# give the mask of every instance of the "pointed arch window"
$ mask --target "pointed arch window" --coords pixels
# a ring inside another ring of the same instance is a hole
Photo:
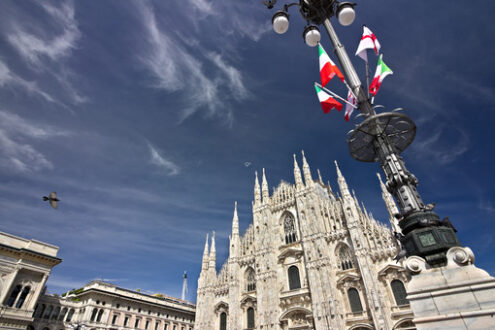
[[[361,313],[363,310],[358,291],[354,288],[350,288],[348,291],[348,296],[351,309],[352,312],[355,313]]]
[[[343,270],[351,269],[354,268],[353,259],[352,254],[348,246],[344,245],[339,249],[338,258],[339,256],[339,267]]]
[[[406,305],[410,304],[407,298],[407,293],[403,283],[399,280],[393,280],[391,283],[391,287],[393,292],[396,303],[399,306]]]
[[[250,307],[247,310],[247,328],[250,329],[254,329],[255,327],[255,317],[254,308]]]
[[[247,286],[246,288],[248,292],[257,290],[256,289],[256,284],[255,273],[253,269],[252,268],[248,268],[246,272],[246,282]]]
[[[220,330],[227,330],[227,316],[225,312],[222,312],[220,315]]]
[[[7,301],[6,305],[9,307],[12,307],[18,296],[22,288],[22,286],[21,285],[17,285],[13,290],[10,296]]]
[[[298,268],[295,266],[290,266],[288,270],[289,284],[289,290],[293,290],[301,288],[301,286],[299,272]]]
[[[292,243],[297,241],[297,237],[295,224],[295,220],[294,216],[290,213],[285,213],[284,223],[285,243],[288,244]]]
[[[29,287],[31,286],[26,286],[22,291],[22,292],[17,302],[15,307],[17,308],[21,308],[25,301],[27,296],[29,293],[31,288]]]

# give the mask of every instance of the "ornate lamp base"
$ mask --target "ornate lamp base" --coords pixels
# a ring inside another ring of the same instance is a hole
[[[403,262],[404,267],[413,275],[411,280],[408,284],[407,290],[408,296],[414,315],[413,321],[418,329],[495,329],[495,278],[491,277],[487,272],[474,266],[474,255],[469,247],[451,247],[446,254],[447,264],[443,267],[431,267],[426,260],[418,256],[411,256]]]

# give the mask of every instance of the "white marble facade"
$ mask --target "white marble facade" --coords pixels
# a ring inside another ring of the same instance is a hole
[[[34,321],[28,330],[91,329],[132,329],[155,330],[192,330],[194,325],[195,305],[187,301],[161,294],[151,295],[119,287],[113,284],[97,280],[89,283],[80,289],[74,290],[60,297],[44,295],[38,301],[34,315]]]
[[[59,248],[55,246],[35,240],[29,240],[6,233],[0,232],[0,329],[25,329],[33,320],[32,316],[38,299],[42,293],[44,286],[53,267],[62,261],[57,256]]]
[[[391,229],[373,218],[359,203],[354,193],[349,190],[346,181],[337,165],[339,193],[333,192],[329,184],[324,184],[320,175],[314,180],[303,152],[302,173],[294,155],[294,184],[282,181],[270,194],[266,177],[263,169],[261,187],[257,175],[255,181],[252,223],[241,237],[236,207],[234,212],[229,256],[217,274],[216,266],[215,238],[206,241],[198,284],[195,329],[200,330],[281,329],[413,329],[413,316],[403,288],[410,279],[408,273],[391,259],[399,252]],[[393,215],[398,212],[395,203],[381,181],[382,195],[389,213],[393,229],[396,225]]]

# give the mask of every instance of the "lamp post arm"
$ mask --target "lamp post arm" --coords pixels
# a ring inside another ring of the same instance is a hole
[[[367,94],[363,88],[360,80],[348,56],[344,46],[340,42],[336,33],[329,19],[327,17],[323,23],[326,29],[332,43],[334,47],[335,53],[343,69],[345,78],[352,91],[357,97],[358,108],[362,114],[366,117],[376,114],[369,100]]]

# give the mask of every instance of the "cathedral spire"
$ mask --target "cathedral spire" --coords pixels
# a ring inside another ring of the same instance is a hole
[[[313,182],[309,165],[305,157],[304,150],[302,150],[303,169],[304,178],[306,186],[308,187],[313,184]]]
[[[232,237],[238,237],[239,235],[239,222],[237,210],[237,201],[235,201],[234,213],[232,223]]]
[[[254,204],[256,205],[261,203],[261,193],[259,181],[257,171],[255,171],[255,177],[254,194]]]
[[[265,174],[265,170],[263,167],[262,182],[262,195],[263,203],[268,203],[269,199],[269,192],[268,185]]]
[[[207,270],[209,265],[209,259],[208,255],[209,251],[208,242],[209,236],[207,232],[206,236],[206,240],[204,248],[203,258],[202,263],[202,270]]]
[[[322,177],[319,169],[317,169],[318,179],[321,184],[324,185]]]
[[[211,245],[209,257],[209,269],[216,273],[216,258],[215,239],[215,231],[213,231],[211,239]]]
[[[395,217],[395,215],[399,213],[398,209],[391,194],[388,191],[379,173],[377,173],[377,176],[379,180],[381,189],[382,191],[382,197],[385,203],[387,210],[389,214],[389,217],[392,227],[393,230],[400,233],[401,231],[399,226]]]
[[[338,183],[342,198],[351,197],[346,181],[340,170],[340,169],[336,160],[335,159],[335,163],[338,179]]]
[[[296,155],[294,154],[293,153],[294,161],[294,173],[296,188],[298,190],[302,189],[304,185],[303,184],[300,168],[299,167],[296,159]]]

